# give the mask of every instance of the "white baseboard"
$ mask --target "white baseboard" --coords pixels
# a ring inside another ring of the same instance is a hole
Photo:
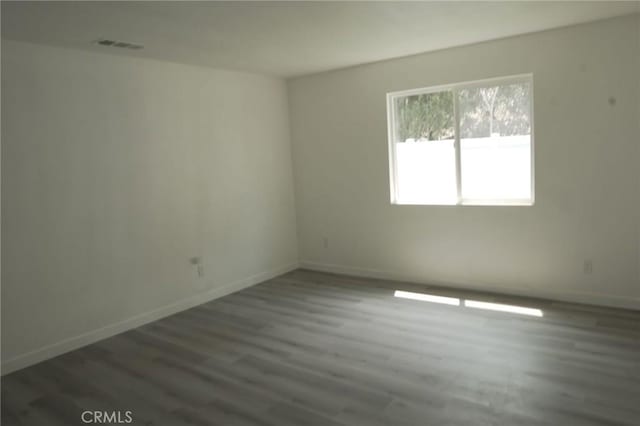
[[[298,268],[298,263],[286,265],[236,281],[184,299],[174,303],[149,311],[110,325],[78,335],[50,345],[45,346],[2,362],[1,367],[2,375],[4,375],[90,344],[171,315],[265,281]]]
[[[309,261],[301,261],[299,266],[302,268],[317,271],[349,275],[358,277],[373,278],[407,282],[411,283],[480,291],[484,291],[509,295],[520,296],[600,306],[636,310],[640,310],[640,298],[630,298],[585,292],[558,291],[528,287],[517,289],[511,287],[495,285],[478,284],[435,281],[406,274],[388,271],[369,269],[333,264],[328,264]]]

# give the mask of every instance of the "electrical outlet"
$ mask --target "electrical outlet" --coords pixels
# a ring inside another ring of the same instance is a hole
[[[191,257],[190,260],[191,265],[196,266],[198,277],[201,278],[204,276],[204,268],[201,257]]]
[[[584,261],[583,270],[585,275],[586,274],[592,274],[593,270],[593,261],[588,259]]]

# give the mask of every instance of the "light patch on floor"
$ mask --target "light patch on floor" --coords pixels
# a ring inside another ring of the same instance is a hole
[[[518,314],[539,317],[543,317],[543,313],[542,310],[535,308],[479,301],[471,300],[464,300],[464,307],[488,310]],[[410,292],[405,291],[395,290],[394,297],[444,304],[455,306],[461,306],[461,300],[457,298]]]
[[[396,290],[394,294],[395,297],[416,300],[445,304],[457,306],[461,305],[460,304],[460,299],[448,297],[417,293]]]

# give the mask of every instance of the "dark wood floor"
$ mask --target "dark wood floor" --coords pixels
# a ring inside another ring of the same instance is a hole
[[[587,425],[640,424],[640,312],[626,311],[432,288],[403,283],[362,279],[300,270],[3,377],[2,382],[2,425],[80,425],[83,410],[132,411],[133,424],[160,425],[367,425]],[[396,289],[541,308],[543,318],[393,298]]]

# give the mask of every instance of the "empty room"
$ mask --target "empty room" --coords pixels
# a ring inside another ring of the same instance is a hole
[[[178,426],[549,426],[640,425],[640,1],[499,2],[175,1],[1,1],[1,424],[5,426],[53,426],[115,424]]]

